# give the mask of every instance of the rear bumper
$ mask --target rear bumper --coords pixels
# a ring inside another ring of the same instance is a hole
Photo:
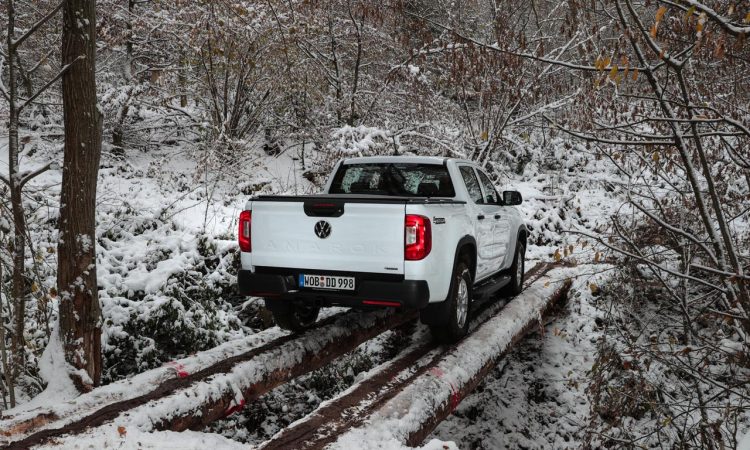
[[[240,270],[238,274],[239,294],[244,295],[258,296],[318,303],[322,306],[331,306],[336,305],[358,307],[377,307],[389,306],[419,309],[424,308],[428,304],[430,296],[427,282],[423,280],[383,280],[376,274],[353,273],[347,275],[356,277],[356,290],[351,292],[307,289],[299,289],[297,284],[298,272],[280,273],[256,273],[246,270]]]

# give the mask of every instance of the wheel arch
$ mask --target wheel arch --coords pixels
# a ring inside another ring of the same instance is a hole
[[[477,253],[477,247],[475,238],[471,236],[467,235],[459,240],[456,246],[456,250],[454,258],[454,262],[452,268],[455,268],[463,254],[467,257],[472,278],[472,279],[476,279]]]
[[[525,246],[523,247],[527,247],[528,234],[529,234],[528,230],[524,224],[522,224],[519,228],[517,234],[517,238],[519,243],[520,242]]]

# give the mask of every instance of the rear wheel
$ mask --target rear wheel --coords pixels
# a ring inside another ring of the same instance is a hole
[[[466,335],[468,329],[469,319],[469,314],[472,292],[472,279],[470,270],[466,261],[460,261],[455,268],[454,271],[448,298],[444,303],[442,312],[443,316],[439,323],[430,325],[431,332],[433,336],[438,342],[445,343],[454,343]]]
[[[319,306],[290,302],[279,300],[265,299],[266,308],[270,310],[273,316],[275,323],[281,328],[297,332],[307,329],[316,322],[320,308]]]
[[[511,279],[507,286],[503,288],[502,294],[504,297],[513,296],[520,294],[523,288],[525,268],[525,251],[526,249],[524,243],[519,240],[517,243],[513,263],[509,270],[511,277]]]

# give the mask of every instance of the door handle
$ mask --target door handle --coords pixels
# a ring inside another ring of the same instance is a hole
[[[495,214],[494,217],[496,219],[500,219],[502,216],[499,214]]]
[[[476,217],[478,218],[476,219],[481,220],[485,219],[485,216],[481,214]]]

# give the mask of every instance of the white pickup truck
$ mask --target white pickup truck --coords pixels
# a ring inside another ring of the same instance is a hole
[[[381,307],[416,308],[437,339],[444,342],[454,342],[466,334],[471,302],[503,290],[505,295],[515,295],[522,289],[527,230],[516,207],[522,201],[520,193],[512,190],[497,194],[489,177],[473,162],[449,158],[392,156],[351,158],[340,161],[334,169],[323,194],[302,196],[260,196],[249,199],[239,219],[239,244],[241,252],[241,266],[238,276],[240,294],[263,297],[279,326],[300,331],[316,321],[320,307],[338,305],[366,308]]]

